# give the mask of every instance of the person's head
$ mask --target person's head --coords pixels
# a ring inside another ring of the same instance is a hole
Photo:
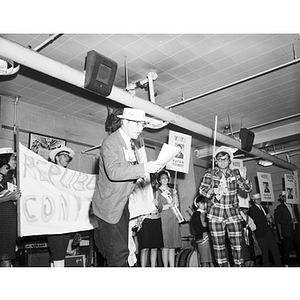
[[[217,165],[220,169],[227,169],[231,163],[233,158],[233,154],[230,148],[228,147],[222,146],[218,148],[215,153],[215,157]]]
[[[256,193],[251,196],[251,201],[255,204],[260,205],[261,203],[261,195],[258,193]]]
[[[16,168],[16,156],[12,148],[0,148],[0,168],[4,170],[3,171],[15,170]]]
[[[161,184],[167,185],[169,183],[170,179],[170,174],[167,170],[163,170],[159,172],[157,178],[157,182],[158,180],[159,185],[163,185]]]
[[[200,208],[200,209],[204,210],[206,206],[206,200],[204,196],[203,195],[199,195],[194,199],[194,203],[193,203],[196,209]]]
[[[283,190],[279,196],[279,202],[284,203],[282,202],[286,202],[286,192],[284,191]]]
[[[73,158],[75,153],[74,152],[71,148],[64,146],[52,150],[49,154],[49,159],[54,163],[63,167],[67,167]]]
[[[122,119],[122,123],[121,127],[124,132],[132,139],[137,139],[138,137],[142,132],[147,123],[147,117],[145,116],[145,112],[142,110],[130,108],[124,108],[123,113],[122,115],[118,115],[117,117]]]

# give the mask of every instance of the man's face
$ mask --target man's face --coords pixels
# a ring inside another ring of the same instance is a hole
[[[145,122],[140,121],[136,121],[126,120],[127,119],[123,120],[123,124],[122,128],[127,135],[132,139],[137,139],[138,137],[142,132],[146,124]]]
[[[227,169],[230,163],[230,158],[228,154],[222,155],[221,153],[219,154],[218,154],[216,158],[218,165],[219,168],[222,169]]]
[[[11,156],[8,164],[10,165],[10,169],[13,170],[17,169],[16,168],[16,164],[17,164],[16,160],[16,156],[14,154],[12,155]]]
[[[67,167],[72,158],[71,157],[69,153],[64,151],[61,152],[56,155],[56,160],[57,164],[63,167]]]
[[[255,204],[260,205],[261,203],[261,198],[259,197],[260,198],[255,198],[254,200]]]

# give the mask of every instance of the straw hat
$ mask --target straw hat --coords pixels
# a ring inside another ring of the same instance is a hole
[[[216,158],[217,156],[220,152],[224,152],[228,153],[229,156],[231,161],[233,160],[233,152],[231,148],[225,146],[221,146],[216,150],[215,155]]]
[[[254,194],[250,197],[254,200],[259,199],[261,198],[260,193],[255,193],[257,194]]]
[[[66,146],[62,146],[60,147],[59,147],[53,150],[49,153],[49,156],[50,160],[54,162],[55,160],[56,155],[60,153],[61,152],[68,152],[71,158],[73,158],[75,153],[72,149]]]
[[[118,118],[126,119],[128,120],[135,121],[148,122],[148,120],[146,116],[145,117],[145,112],[142,110],[130,108],[124,108],[123,113],[122,115],[117,115]]]
[[[3,154],[13,154],[14,152],[12,148],[7,147],[5,148],[0,148],[0,155]]]

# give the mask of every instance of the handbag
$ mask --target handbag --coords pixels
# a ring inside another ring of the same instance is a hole
[[[259,246],[258,242],[254,233],[252,231],[252,235],[254,248],[255,255],[256,257],[261,255],[262,253],[262,252]]]

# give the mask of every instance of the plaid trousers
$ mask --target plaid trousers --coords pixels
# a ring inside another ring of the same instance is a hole
[[[226,251],[225,240],[225,230],[227,230],[228,236],[231,246],[233,260],[235,265],[239,266],[243,264],[242,247],[242,226],[241,221],[237,218],[228,218],[221,221],[214,219],[209,219],[209,225],[211,236],[215,257],[217,262],[220,267],[228,266]]]

